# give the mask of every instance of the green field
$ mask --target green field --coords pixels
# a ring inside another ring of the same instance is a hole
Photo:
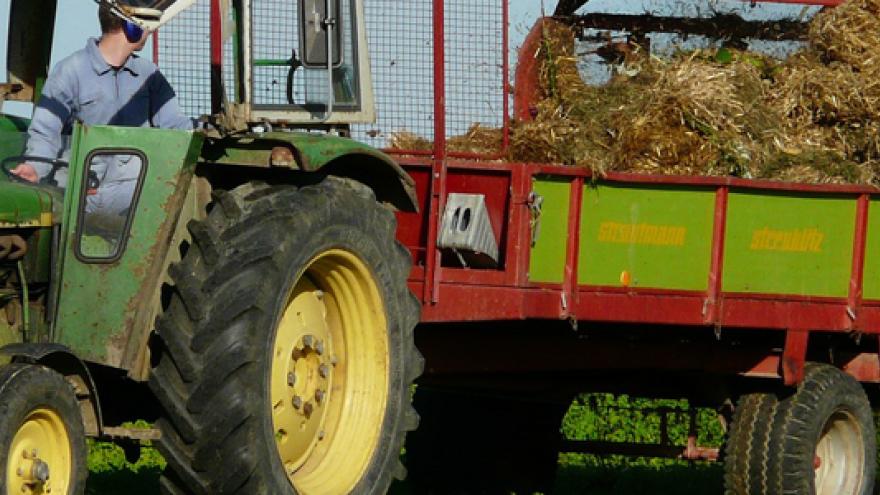
[[[555,494],[628,495],[636,493],[666,495],[718,494],[722,492],[722,465],[714,463],[562,453],[560,457]],[[645,412],[645,408],[666,409],[669,418],[668,427],[669,440],[681,446],[686,441],[688,418],[682,411],[688,407],[686,401],[634,399],[625,396],[615,397],[603,394],[581,396],[572,406],[564,421],[562,431],[568,439],[642,442],[647,443],[659,441],[660,418],[658,412]],[[158,479],[165,462],[155,449],[147,445],[141,448],[140,457],[135,463],[127,462],[122,448],[108,443],[90,442],[88,495],[153,495],[158,493]],[[700,409],[698,416],[700,431],[698,443],[705,446],[721,446],[723,434],[712,409]],[[410,493],[406,486],[394,488],[393,493]]]

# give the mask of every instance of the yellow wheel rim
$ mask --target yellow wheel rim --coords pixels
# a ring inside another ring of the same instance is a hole
[[[321,254],[310,261],[290,294],[278,325],[273,345],[270,386],[272,420],[278,454],[288,477],[299,493],[308,495],[349,493],[362,477],[377,446],[387,403],[389,380],[389,354],[384,304],[372,273],[362,261],[350,252],[336,249]]]
[[[31,412],[18,429],[11,443],[7,464],[6,486],[9,494],[53,494],[64,495],[68,493],[71,485],[72,467],[72,455],[68,433],[60,416],[52,410],[41,408]]]

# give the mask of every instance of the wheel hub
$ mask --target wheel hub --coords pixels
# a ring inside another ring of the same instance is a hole
[[[32,412],[21,426],[13,439],[9,453],[7,469],[7,485],[9,494],[49,494],[55,492],[62,494],[67,493],[71,471],[71,453],[67,433],[59,416],[52,411],[42,409]]]
[[[861,492],[860,475],[864,467],[865,461],[863,451],[864,447],[861,438],[861,430],[858,422],[850,412],[845,410],[838,410],[827,421],[820,436],[814,459],[815,486],[817,495],[856,495]]]
[[[330,378],[332,368],[331,361],[327,356],[324,341],[311,334],[306,334],[298,341],[293,350],[288,367],[288,386],[292,395],[291,402],[296,414],[310,420],[329,398],[328,397]]]
[[[276,439],[285,469],[292,474],[300,468],[319,442],[323,441],[327,435],[323,428],[327,406],[332,396],[333,360],[330,353],[332,340],[325,317],[324,294],[308,281],[294,297],[289,308],[279,326],[279,333],[276,343],[273,377],[285,377],[282,389],[273,379],[272,394]]]
[[[350,252],[334,249],[323,252],[309,262],[294,284],[276,328],[271,350],[270,403],[273,430],[280,462],[296,492],[306,494],[349,493],[369,469],[370,456],[379,443],[388,396],[389,364],[388,335],[383,300],[371,269]]]

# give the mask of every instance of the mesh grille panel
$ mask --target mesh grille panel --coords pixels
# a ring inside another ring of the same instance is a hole
[[[485,127],[500,127],[504,124],[505,74],[503,41],[505,32],[504,19],[504,3],[497,0],[446,0],[446,40],[445,44],[446,64],[447,137],[462,135],[475,123]]]
[[[202,0],[183,12],[159,30],[159,65],[163,73],[177,93],[181,108],[184,113],[191,116],[197,116],[209,113],[211,108],[210,91],[210,2]]]
[[[405,131],[428,140],[434,140],[433,35],[433,0],[371,0],[364,3],[377,119],[377,123],[353,125],[352,132],[354,138],[377,147],[386,147],[393,133]],[[504,110],[506,76],[504,70],[505,4],[498,0],[446,0],[446,64],[447,136],[463,135],[475,122],[487,127],[501,127],[505,122]],[[183,110],[193,116],[210,113],[210,1],[201,1],[162,28],[159,39],[159,65],[178,93]],[[254,59],[286,60],[297,47],[296,1],[288,0],[253,0]],[[254,67],[254,102],[260,104],[287,104],[288,67]],[[326,100],[325,71],[299,68],[294,78],[294,96],[297,103],[313,102],[322,103]],[[230,97],[234,94],[233,53],[231,39],[224,45],[226,90]],[[343,54],[347,62],[355,58],[349,46]],[[350,0],[342,0],[343,10],[350,11]],[[350,33],[350,26],[343,25],[344,33]]]
[[[434,130],[433,51],[433,21],[432,0],[411,0],[404,2],[397,0],[371,0],[365,3],[365,12],[377,117],[377,123],[353,126],[353,137],[377,147],[385,147],[393,132],[407,131],[427,139],[433,139]]]

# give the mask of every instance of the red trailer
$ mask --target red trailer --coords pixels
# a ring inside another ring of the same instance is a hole
[[[398,238],[411,252],[415,264],[408,283],[422,303],[422,319],[415,338],[427,364],[414,399],[422,424],[406,443],[408,470],[422,491],[511,491],[550,491],[559,450],[665,456],[694,460],[726,460],[725,479],[728,493],[871,493],[874,481],[876,449],[872,411],[880,369],[880,190],[868,186],[808,185],[729,178],[677,177],[613,173],[597,178],[586,169],[506,160],[512,118],[529,119],[536,94],[541,22],[526,37],[511,71],[510,2],[449,0],[375,1],[366,8],[379,123],[350,126],[351,136],[384,148],[395,131],[407,131],[425,139],[431,146],[388,150],[414,179],[420,212],[398,214]],[[687,398],[693,406],[717,408],[729,435],[724,449],[697,446],[695,431],[683,446],[564,441],[558,430],[572,398],[583,392],[608,392],[655,398]],[[586,2],[562,1],[556,19],[585,28],[645,32],[694,30],[710,35],[711,21],[599,14],[573,15]],[[452,149],[449,136],[464,133],[473,122],[501,129],[497,152],[485,155]],[[790,40],[802,35],[793,22],[743,22],[738,35]],[[194,114],[210,103],[201,95],[187,99],[186,86],[204,86],[164,67]],[[173,47],[174,31],[159,39],[156,54]],[[796,2],[831,7],[837,0]],[[214,63],[223,58],[215,43]]]

